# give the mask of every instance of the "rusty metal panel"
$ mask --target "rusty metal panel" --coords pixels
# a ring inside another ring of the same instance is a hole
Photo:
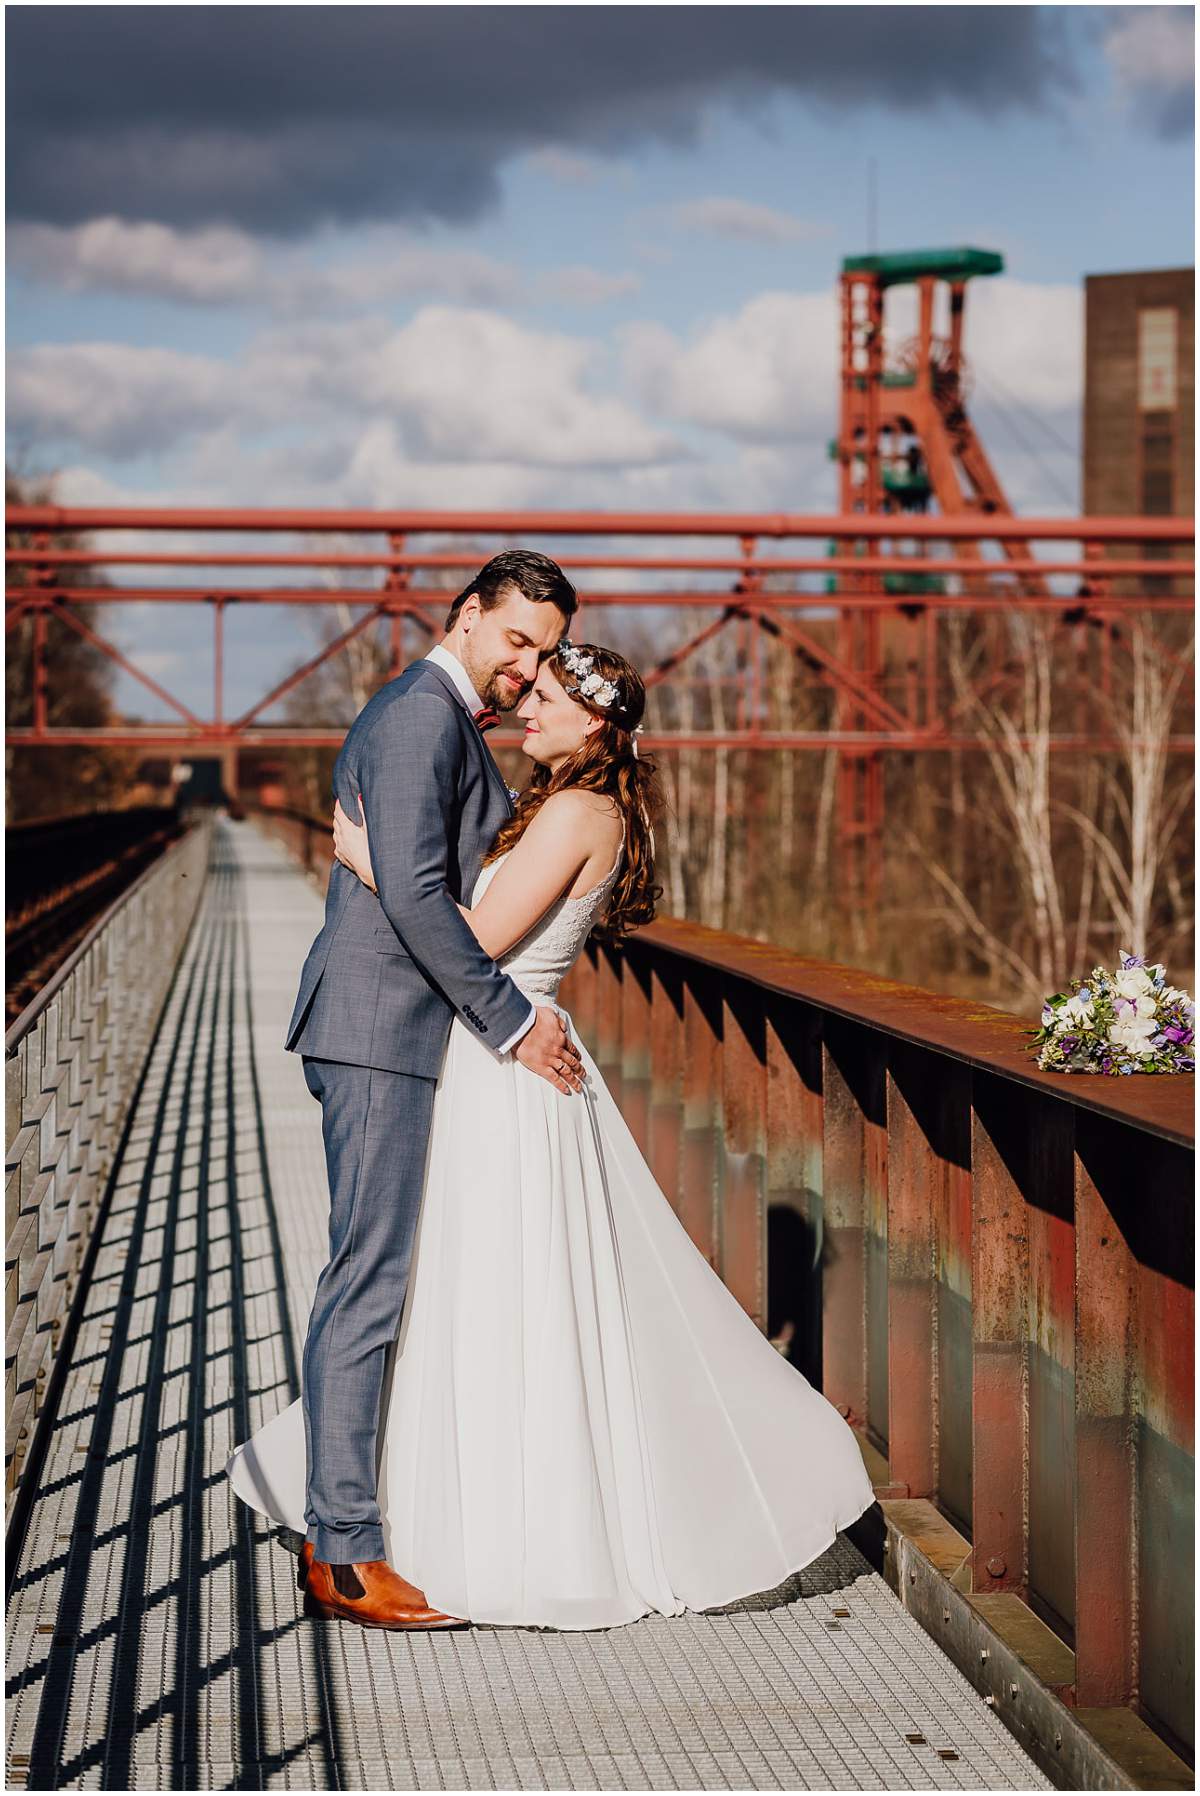
[[[624,953],[620,988],[621,1006],[620,1031],[622,1114],[643,1155],[647,1155],[649,1143],[651,989],[649,963],[635,951]]]
[[[680,1217],[697,1247],[716,1268],[719,1248],[719,1200],[722,1153],[721,1062],[723,1020],[720,981],[703,968],[689,968],[684,981],[683,1122]]]
[[[1157,1142],[1142,1148],[1131,1164],[1138,1201],[1127,1211],[1127,1235],[1134,1254],[1137,1281],[1133,1341],[1135,1412],[1135,1529],[1137,1545],[1138,1702],[1143,1714],[1191,1749],[1194,1745],[1194,1243],[1195,1221],[1194,1190],[1188,1158],[1167,1143]]]
[[[576,1035],[595,1057],[596,1032],[595,1028],[597,985],[597,946],[590,942],[560,986],[560,1002],[569,1012]]]
[[[1029,1461],[1029,1601],[1066,1639],[1073,1641],[1075,1618],[1074,1494],[1075,1480],[1075,1265],[1073,1172],[1073,1115],[1062,1106],[1043,1100],[1025,1106],[1025,1131],[1030,1151],[1026,1211],[1029,1262],[1028,1317]]]
[[[1137,1269],[1128,1236],[1129,1208],[1138,1203],[1139,1180],[1131,1163],[1131,1137],[1104,1118],[1078,1116],[1075,1137],[1076,1415],[1075,1554],[1079,1574],[1076,1604],[1075,1695],[1081,1707],[1131,1703],[1136,1693],[1136,1670],[1134,1348]]]
[[[594,1038],[595,1042],[594,1055],[602,1075],[618,1106],[622,1103],[621,1055],[621,1033],[622,1013],[621,988],[624,956],[601,944],[597,952]]]
[[[725,988],[723,1012],[722,1090],[724,1142],[720,1227],[720,1271],[725,1283],[761,1328],[766,1321],[766,1038],[763,994],[750,985],[730,981]]]
[[[1028,1395],[1026,1373],[1028,1266],[1028,1235],[1022,1179],[1025,1157],[1021,1144],[1028,1099],[1007,1082],[977,1073],[973,1081],[971,1146],[973,1215],[972,1272],[974,1351],[973,1378],[973,1590],[1009,1589],[1027,1597]]]
[[[777,993],[807,1002],[830,1016],[864,1024],[891,1039],[907,1040],[1018,1084],[1037,1097],[1053,1096],[1071,1109],[1092,1109],[1147,1133],[1195,1146],[1195,1076],[1113,1078],[1089,1077],[1039,1070],[1029,1053],[1028,1020],[971,999],[956,998],[685,921],[663,918],[648,926],[642,938],[661,950],[709,967],[723,976],[749,979]]]
[[[977,1073],[974,1084],[972,1156],[974,1205],[973,1290],[974,1340],[973,1568],[975,1591],[1015,1590],[1069,1642],[1075,1615],[1074,1493],[1075,1471],[1074,1380],[1073,1111],[1047,1093],[1032,1094]]]
[[[937,1356],[937,1462],[939,1508],[970,1535],[972,1511],[973,1374],[972,1267],[973,1209],[971,1159],[972,1068],[957,1061],[943,1059],[940,1117],[943,1177],[938,1199],[939,1212],[935,1225],[935,1288]]]
[[[684,1012],[683,981],[679,967],[668,957],[650,956],[651,989],[649,1139],[648,1159],[655,1179],[678,1213],[681,1195],[681,1157],[684,1117],[683,1110]]]
[[[854,1425],[865,1425],[883,1448],[886,1442],[886,1414],[871,1413],[868,1355],[868,1229],[879,1231],[879,1168],[886,1151],[883,1038],[878,1032],[860,1029],[838,1017],[827,1018],[823,1042],[822,1087],[824,1095],[823,1172],[825,1235],[823,1254],[824,1338],[824,1393]],[[875,1380],[876,1393],[881,1383],[886,1403],[886,1214],[883,1222],[882,1293],[878,1293],[879,1269],[870,1282],[883,1300],[883,1371]],[[873,1255],[880,1259],[879,1232],[873,1234]]]
[[[948,1190],[968,1176],[970,1089],[965,1069],[939,1055],[930,1054],[905,1043],[895,1043],[889,1060],[887,1097],[888,1185],[889,1464],[893,1483],[906,1486],[911,1496],[935,1496],[939,1487],[938,1463],[941,1440],[937,1272],[939,1243],[946,1222]]]
[[[819,1389],[822,1385],[822,1285],[820,1261],[824,1224],[822,1201],[822,1160],[821,1015],[813,1007],[766,994],[767,1089],[766,1093],[767,1213],[767,1332],[781,1342],[787,1358]]]

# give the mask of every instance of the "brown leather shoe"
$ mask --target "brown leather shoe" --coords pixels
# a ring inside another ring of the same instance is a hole
[[[365,1626],[392,1629],[428,1629],[470,1626],[470,1621],[444,1614],[428,1606],[424,1594],[392,1569],[384,1559],[336,1567],[315,1558],[313,1545],[306,1541],[300,1552],[300,1579],[305,1589],[304,1612],[311,1617],[351,1619]]]

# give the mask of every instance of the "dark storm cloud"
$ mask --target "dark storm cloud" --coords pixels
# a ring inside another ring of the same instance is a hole
[[[1059,10],[1008,6],[762,7],[284,7],[18,7],[7,10],[9,216],[67,224],[108,212],[185,226],[227,220],[260,231],[294,234],[327,219],[474,218],[496,201],[498,170],[509,156],[550,142],[604,154],[650,139],[687,142],[713,101],[760,109],[772,95],[792,94],[833,109],[875,105],[906,112],[952,102],[987,111],[1050,105],[1072,84]]]

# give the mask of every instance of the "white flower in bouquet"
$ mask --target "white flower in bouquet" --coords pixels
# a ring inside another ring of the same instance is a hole
[[[1146,1057],[1154,1051],[1150,1038],[1157,1033],[1157,1022],[1153,1016],[1132,1015],[1125,1017],[1111,1025],[1108,1031],[1108,1038],[1111,1043],[1127,1052],[1140,1057]]]
[[[1136,998],[1153,990],[1153,982],[1144,967],[1128,967],[1119,972],[1113,979],[1113,988],[1117,995],[1126,998]]]

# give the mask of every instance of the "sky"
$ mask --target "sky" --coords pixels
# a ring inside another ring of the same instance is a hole
[[[8,7],[8,460],[25,475],[51,475],[62,503],[829,511],[836,489],[825,446],[837,427],[837,274],[845,254],[971,244],[1003,253],[1005,273],[971,283],[965,334],[973,415],[1017,509],[1062,515],[1078,509],[1084,275],[1193,263],[1193,9],[1184,6]],[[160,675],[181,649],[142,634],[127,639]],[[908,293],[888,299],[893,348],[913,329]]]

